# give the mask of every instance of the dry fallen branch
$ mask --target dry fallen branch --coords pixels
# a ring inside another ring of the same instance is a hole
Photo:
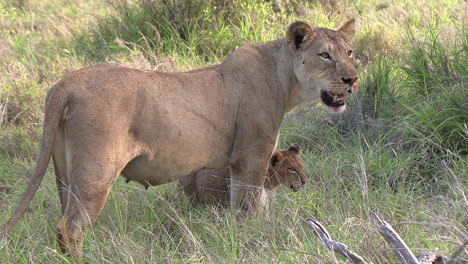
[[[461,252],[466,245],[468,239],[465,239],[464,243],[460,246],[450,259],[440,254],[428,251],[423,252],[416,257],[414,255],[405,243],[397,233],[392,227],[392,226],[385,221],[381,219],[375,214],[371,212],[370,216],[375,225],[376,225],[379,232],[384,238],[391,247],[397,256],[401,263],[406,264],[430,264],[459,263],[463,263],[463,259],[461,262],[455,261],[454,260]]]
[[[366,263],[361,256],[360,256],[348,248],[345,244],[338,242],[333,241],[330,236],[328,232],[322,224],[316,220],[312,219],[307,219],[307,221],[312,228],[314,232],[320,239],[320,240],[325,247],[345,257],[350,260],[354,263],[359,264],[364,264]]]
[[[446,257],[436,253],[429,251],[424,251],[417,256],[417,258],[420,264],[445,264]]]
[[[377,215],[371,212],[370,216],[374,224],[376,225],[379,232],[384,238],[391,247],[401,263],[406,264],[419,264],[418,260],[411,251],[405,243],[397,233],[392,227],[392,226],[385,221],[380,219]]]
[[[394,229],[387,222],[380,218],[375,214],[371,212],[370,217],[373,223],[376,225],[379,232],[391,247],[402,264],[458,264],[467,263],[467,256],[466,254],[457,260],[456,259],[464,250],[464,249],[468,244],[468,237],[465,237],[464,241],[449,259],[448,258],[440,254],[429,251],[424,251],[416,257]],[[345,257],[353,262],[362,264],[366,263],[361,256],[352,251],[343,243],[333,241],[329,233],[321,223],[313,219],[306,219],[306,220],[325,247]]]

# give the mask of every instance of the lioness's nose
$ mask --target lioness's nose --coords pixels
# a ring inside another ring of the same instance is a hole
[[[302,186],[303,185],[307,184],[305,183],[307,182],[303,179],[301,179]]]
[[[342,80],[343,82],[347,84],[352,85],[358,80],[358,76],[354,76],[350,77],[346,77],[348,78],[343,77]]]

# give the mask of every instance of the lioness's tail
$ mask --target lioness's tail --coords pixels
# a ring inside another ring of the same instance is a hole
[[[60,81],[59,83],[52,87],[47,96],[46,102],[44,122],[43,133],[39,155],[36,162],[36,166],[30,182],[27,187],[27,188],[22,197],[18,206],[6,224],[1,227],[0,232],[0,238],[5,237],[26,211],[37,190],[38,189],[47,168],[52,151],[57,129],[63,112],[68,102],[66,91]]]

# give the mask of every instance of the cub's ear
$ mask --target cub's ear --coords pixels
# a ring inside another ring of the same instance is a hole
[[[289,44],[290,49],[293,53],[302,48],[303,49],[307,47],[310,43],[315,34],[311,26],[304,22],[300,21],[295,21],[297,22],[294,22],[288,27],[286,35],[287,40]]]
[[[280,162],[282,157],[282,153],[279,153],[281,152],[275,150],[272,155],[270,161],[271,166],[273,167],[277,167],[278,166]]]
[[[346,42],[350,43],[353,41],[355,33],[355,19],[350,19],[352,20],[347,21],[343,26],[338,29],[338,32],[340,32],[345,40]]]
[[[291,145],[290,145],[288,149],[288,151],[291,151],[296,153],[300,153],[301,151],[300,145],[296,143],[295,143]]]

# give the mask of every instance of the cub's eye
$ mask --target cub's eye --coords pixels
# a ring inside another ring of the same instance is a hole
[[[293,172],[297,172],[296,169],[297,168],[291,167],[290,167],[287,169]]]
[[[324,53],[320,53],[319,55],[322,59],[329,60],[331,59],[331,56],[326,52],[322,52]]]
[[[351,50],[350,49],[347,53],[347,54],[350,58],[353,54],[353,51]]]

